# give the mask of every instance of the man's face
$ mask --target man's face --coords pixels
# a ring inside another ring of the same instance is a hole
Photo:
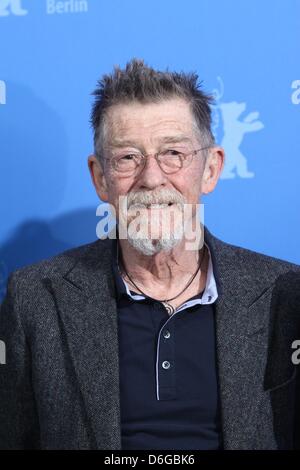
[[[183,99],[175,98],[156,103],[142,104],[136,102],[125,104],[117,105],[110,108],[107,114],[104,149],[104,161],[102,174],[93,175],[98,194],[101,198],[114,206],[119,221],[120,196],[127,196],[129,201],[128,205],[127,222],[130,223],[135,217],[139,216],[141,220],[155,221],[155,226],[160,225],[163,219],[172,212],[172,231],[178,231],[178,222],[183,203],[189,205],[194,208],[193,215],[202,192],[208,192],[212,189],[205,187],[204,174],[205,163],[203,150],[197,153],[189,165],[172,174],[166,174],[160,167],[153,154],[169,149],[189,153],[206,145],[200,140],[194,117],[187,102]],[[113,159],[123,155],[130,155],[140,153],[151,156],[146,159],[145,165],[129,176],[118,172],[111,164]],[[130,202],[148,204],[136,213],[136,206]],[[164,202],[164,206],[152,206]],[[163,236],[160,230],[159,237]]]

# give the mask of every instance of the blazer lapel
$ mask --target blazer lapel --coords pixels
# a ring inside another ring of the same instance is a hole
[[[119,372],[117,316],[116,304],[114,296],[114,286],[111,268],[111,257],[110,242],[103,242],[99,241],[89,246],[89,250],[62,279],[61,277],[51,278],[52,289],[65,334],[75,372],[77,377],[89,420],[95,439],[97,449],[121,449],[119,395]]]
[[[299,398],[300,394],[300,376],[297,381],[298,365],[293,363],[291,355],[293,351],[292,345],[296,338],[300,337],[300,276],[299,272],[291,271],[279,277],[273,292],[272,305],[273,303],[267,367],[264,384],[264,389],[270,393],[273,411],[274,431],[280,449],[300,449],[300,436],[299,432],[300,418]]]
[[[236,254],[229,247],[213,237],[206,230],[206,240],[211,249],[218,282],[219,297],[216,303],[216,334],[218,371],[220,394],[223,442],[225,449],[242,449],[265,448],[272,449],[276,447],[272,425],[272,411],[269,396],[264,390],[263,386],[267,355],[269,314],[269,297],[272,286],[265,284],[264,290],[259,283],[255,288],[254,278],[248,274],[252,266],[245,266]]]

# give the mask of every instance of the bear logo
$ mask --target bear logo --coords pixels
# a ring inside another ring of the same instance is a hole
[[[4,81],[2,80],[0,80],[0,105],[3,104],[3,105],[6,104],[6,85]]]
[[[214,133],[219,124],[219,113],[221,116],[223,127],[223,136],[221,144],[225,151],[226,155],[224,169],[221,176],[222,179],[231,179],[237,176],[241,178],[250,178],[254,177],[254,173],[248,170],[248,164],[246,156],[242,152],[240,148],[245,134],[251,132],[255,132],[264,128],[264,124],[259,119],[259,112],[256,111],[248,113],[243,119],[239,118],[246,109],[246,103],[233,101],[231,102],[220,102],[224,92],[224,88],[222,80],[218,76],[218,79],[221,84],[221,90],[213,90],[217,103],[214,110],[216,118],[216,122],[214,128]]]
[[[23,8],[22,9],[21,0],[0,0],[0,16],[7,16],[11,13],[14,15],[19,16],[23,16],[25,15],[29,12]]]

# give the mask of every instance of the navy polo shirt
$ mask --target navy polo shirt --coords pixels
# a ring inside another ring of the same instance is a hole
[[[163,304],[151,298],[131,292],[119,273],[117,260],[118,242],[113,240],[113,268],[117,298],[119,346],[121,427],[122,450],[157,449],[176,450],[185,449],[202,450],[200,449],[215,450],[221,448],[220,414],[216,362],[214,303],[217,297],[217,291],[210,258],[206,287],[203,293],[191,298],[170,317]]]

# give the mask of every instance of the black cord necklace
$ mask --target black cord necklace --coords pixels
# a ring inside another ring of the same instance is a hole
[[[167,299],[153,299],[155,300],[163,303],[169,315],[173,315],[175,311],[175,309],[169,302],[179,297],[191,284],[195,278],[201,268],[204,257],[205,251],[205,246],[204,244],[201,260],[197,268],[197,269],[190,279],[185,287],[175,296],[171,298]],[[129,275],[125,268],[124,262],[122,262],[122,268],[125,274],[128,278],[130,282],[134,285],[137,290],[146,297],[150,297],[147,294],[140,289]]]

